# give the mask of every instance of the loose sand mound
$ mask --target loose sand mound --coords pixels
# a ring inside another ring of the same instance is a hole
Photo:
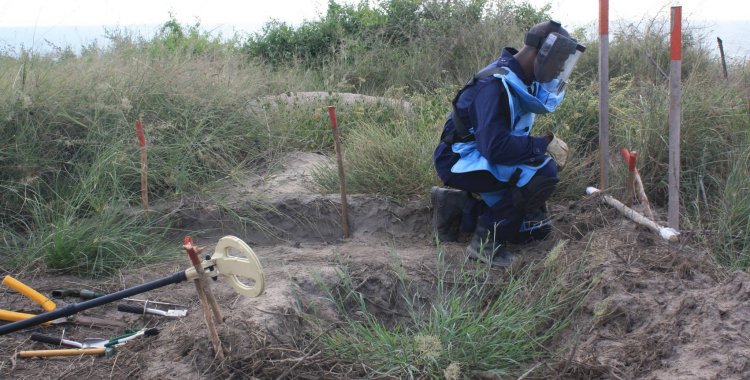
[[[198,244],[212,245],[222,235],[235,234],[250,244],[264,266],[268,289],[262,297],[251,299],[238,297],[222,279],[212,285],[227,320],[218,328],[228,356],[224,363],[214,361],[193,285],[183,283],[154,290],[140,297],[186,305],[189,316],[175,320],[121,314],[112,304],[92,309],[83,314],[121,320],[133,327],[157,326],[161,334],[126,345],[109,358],[14,359],[18,350],[47,349],[51,346],[29,341],[30,330],[0,336],[0,377],[27,379],[52,378],[141,378],[145,379],[254,378],[359,378],[367,375],[363,368],[342,363],[321,353],[315,341],[318,334],[303,318],[312,306],[323,319],[334,323],[340,319],[317,284],[337,285],[337,265],[347,264],[375,315],[395,319],[401,311],[392,269],[393,257],[399,257],[402,269],[428,286],[434,283],[435,246],[430,231],[429,205],[423,200],[399,202],[363,195],[350,196],[351,239],[341,240],[339,195],[318,195],[308,178],[312,169],[327,158],[302,152],[289,158],[278,173],[264,177],[248,175],[223,182],[216,190],[160,207],[179,226],[205,231],[196,237]],[[579,275],[594,279],[594,286],[571,327],[549,347],[556,355],[544,364],[531,363],[527,378],[750,378],[748,350],[750,279],[746,273],[721,274],[704,255],[687,247],[669,247],[648,231],[640,230],[594,198],[568,205],[552,205],[556,228],[554,239],[512,248],[529,261],[542,257],[559,239],[569,239],[561,265],[584,263]],[[13,274],[44,293],[56,287],[88,287],[110,293],[188,268],[187,260],[179,257],[161,264],[98,281],[35,272]],[[117,336],[121,331],[68,325],[65,336],[74,339]],[[0,308],[38,312],[37,306],[3,288]],[[443,244],[447,260],[462,258],[463,243]],[[35,331],[59,335],[61,327],[42,327]],[[256,224],[264,219],[271,225]]]

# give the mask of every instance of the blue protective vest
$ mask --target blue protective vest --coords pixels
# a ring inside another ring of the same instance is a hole
[[[452,144],[452,151],[460,155],[460,159],[452,166],[451,171],[455,173],[463,173],[482,170],[488,171],[501,182],[509,182],[516,170],[520,169],[520,176],[515,185],[521,187],[525,186],[540,168],[547,164],[551,158],[548,157],[538,165],[507,165],[490,163],[478,150],[476,141],[463,142],[456,142]],[[515,136],[530,136],[536,114],[526,110],[531,107],[524,107],[530,100],[517,95],[518,89],[528,88],[519,77],[508,68],[506,74],[498,74],[494,76],[500,79],[508,95],[511,125],[511,134]],[[491,206],[500,200],[503,191],[490,193],[480,193],[485,202]],[[521,91],[522,95],[526,95],[526,91]],[[473,127],[468,130],[473,133]]]

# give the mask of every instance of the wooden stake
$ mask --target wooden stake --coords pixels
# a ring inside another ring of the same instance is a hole
[[[647,218],[610,196],[602,193],[599,189],[591,187],[586,189],[588,195],[600,193],[604,201],[619,211],[624,215],[636,223],[640,225],[648,228],[662,237],[662,239],[672,242],[677,242],[678,240],[679,232],[671,228],[659,226],[657,223]]]
[[[640,176],[636,168],[635,175],[635,186],[637,194],[639,201],[643,207],[647,217],[652,220],[655,220],[655,216],[651,208],[650,209],[650,204],[645,192],[643,184]]]
[[[200,278],[196,278],[196,280],[194,281],[201,305],[204,318],[208,331],[209,338],[216,354],[216,358],[220,361],[224,361],[225,358],[223,348],[213,316],[209,306],[209,303],[204,288],[202,287]]]
[[[348,205],[345,184],[345,179],[342,155],[335,111],[335,106],[330,105],[328,108],[333,135],[335,152],[337,159],[339,181],[342,206],[341,220],[344,238],[348,238],[350,236],[348,218]]]
[[[207,276],[198,255],[202,248],[196,247],[191,236],[185,236],[183,243],[183,247],[186,251],[198,275],[195,281],[196,290],[198,294],[206,324],[208,329],[209,337],[216,353],[216,357],[222,362],[225,358],[223,349],[217,329],[215,324],[223,321],[219,306],[211,291]]]
[[[717,37],[717,40],[719,48],[721,61],[723,70],[723,74],[725,79],[728,79],[728,74],[725,57],[723,46],[723,42],[721,38]]]
[[[626,190],[625,203],[628,207],[632,207],[632,202],[635,195],[635,161],[632,155],[634,151],[629,152],[626,148],[621,148],[621,153],[625,159],[626,165],[628,169],[628,175],[626,185]]]
[[[147,148],[146,143],[145,136],[142,125],[141,117],[140,114],[136,122],[136,129],[138,141],[140,149],[141,178],[141,194],[142,204],[145,210],[148,211],[148,186],[147,181],[148,175],[147,152]]]
[[[647,217],[652,220],[654,220],[654,215],[649,205],[648,199],[646,195],[644,187],[636,165],[637,159],[637,151],[629,151],[625,148],[621,148],[621,154],[628,168],[629,172],[628,182],[626,192],[626,201],[629,207],[633,196],[635,196],[643,207]]]
[[[600,188],[605,189],[609,187],[608,175],[609,171],[609,126],[608,111],[609,95],[608,88],[609,78],[608,55],[609,43],[608,34],[609,12],[609,0],[599,0],[599,32],[600,36],[599,63],[599,97],[600,101],[599,114],[599,139],[600,161]]]

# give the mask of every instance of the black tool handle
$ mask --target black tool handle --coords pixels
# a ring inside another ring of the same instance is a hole
[[[36,333],[32,333],[30,339],[34,341],[52,344],[55,345],[63,345],[63,341],[62,337],[58,337],[52,336],[34,332]]]
[[[118,304],[117,309],[118,311],[136,314],[142,315],[146,314],[144,307],[139,306],[135,305],[123,304]]]

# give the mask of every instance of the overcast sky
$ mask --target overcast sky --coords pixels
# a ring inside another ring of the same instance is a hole
[[[92,31],[104,32],[102,26],[108,26],[159,25],[167,20],[170,12],[183,24],[192,24],[199,20],[203,26],[209,29],[215,28],[225,33],[239,32],[244,33],[256,31],[269,20],[276,19],[297,25],[304,20],[315,20],[326,10],[327,0],[170,0],[0,0],[0,43],[7,45],[28,44],[25,39],[29,31],[33,31],[35,39],[58,39],[63,36],[65,42],[76,44],[76,39],[93,39]],[[668,19],[670,5],[679,5],[683,6],[683,17],[689,21],[707,21],[714,24],[733,25],[731,33],[746,39],[750,32],[750,0],[610,0],[610,20],[648,18],[661,15]],[[599,0],[527,0],[536,7],[548,3],[552,5],[551,14],[565,25],[581,26],[596,25]],[[359,0],[339,0],[346,3],[355,3]]]

